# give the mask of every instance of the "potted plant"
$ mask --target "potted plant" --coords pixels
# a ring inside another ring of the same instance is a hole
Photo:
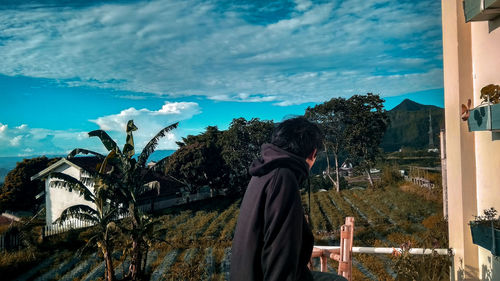
[[[462,120],[467,121],[468,123],[469,131],[500,131],[500,85],[489,84],[481,89],[481,93],[480,97],[482,100],[481,104],[476,107],[471,109],[472,102],[469,98],[467,105],[462,104]]]
[[[474,220],[469,222],[470,227],[473,241],[473,243],[486,249],[491,251],[494,256],[500,256],[500,216],[497,216],[497,211],[493,208],[483,210],[483,215],[478,216],[474,216]]]

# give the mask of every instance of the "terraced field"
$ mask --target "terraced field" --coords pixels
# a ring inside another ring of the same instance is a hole
[[[147,261],[148,280],[229,280],[230,255],[231,243],[238,214],[240,201],[233,202],[227,199],[217,199],[210,201],[201,202],[172,210],[167,210],[157,216],[158,224],[155,232],[160,241],[152,246]],[[431,215],[439,214],[441,206],[411,194],[403,192],[396,188],[387,188],[383,190],[372,191],[366,190],[346,190],[339,194],[334,191],[320,192],[312,194],[310,220],[316,240],[316,244],[329,245],[338,245],[338,231],[346,216],[354,216],[356,225],[354,246],[399,247],[402,243],[411,241],[413,247],[427,246],[430,230],[421,223]],[[53,255],[14,280],[101,280],[104,272],[104,265],[101,258],[91,255],[80,257],[64,251]],[[396,275],[392,265],[391,257],[378,255],[354,254],[354,280],[393,280]],[[128,267],[128,258],[115,253],[116,276],[121,278]],[[329,263],[332,271],[338,266],[333,262]],[[444,248],[447,241],[437,241]],[[304,195],[305,205],[308,197]]]

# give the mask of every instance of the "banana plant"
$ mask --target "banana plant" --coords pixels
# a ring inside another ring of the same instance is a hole
[[[155,151],[158,141],[170,131],[178,127],[178,122],[164,128],[157,133],[146,145],[137,159],[132,158],[135,154],[135,148],[133,136],[133,132],[137,130],[133,120],[129,120],[126,127],[126,142],[121,151],[117,145],[105,131],[101,130],[91,131],[88,136],[98,136],[105,147],[114,156],[108,160],[114,169],[111,174],[112,178],[107,178],[103,179],[114,186],[115,191],[117,194],[116,199],[120,202],[120,206],[128,212],[130,219],[130,225],[126,229],[130,236],[131,240],[130,254],[131,258],[127,279],[134,280],[139,280],[143,275],[150,242],[148,238],[152,232],[153,226],[153,221],[149,216],[138,208],[138,200],[140,196],[151,189],[147,184],[154,179],[154,174],[162,168],[166,161],[164,159],[158,162],[154,167],[150,168],[146,166],[148,157]]]
[[[96,171],[85,171],[92,176],[81,181],[66,174],[57,172],[51,173],[52,180],[51,187],[56,188],[63,188],[71,192],[75,191],[81,195],[90,205],[80,204],[72,206],[65,209],[56,221],[58,223],[73,219],[87,222],[94,226],[92,235],[84,247],[84,249],[97,245],[103,256],[106,268],[105,273],[105,281],[111,281],[115,280],[112,256],[113,248],[113,243],[119,231],[115,222],[118,217],[118,204],[112,200],[116,196],[114,188],[106,184],[106,179],[109,175],[108,160],[114,157],[114,153],[109,153],[107,157],[96,153],[85,150],[74,150],[68,155],[69,159],[78,153],[93,154],[97,157],[102,160]]]

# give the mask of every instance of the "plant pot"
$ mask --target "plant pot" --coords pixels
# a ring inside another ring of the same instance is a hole
[[[500,12],[496,9],[500,7],[500,0],[464,0],[463,5],[466,22],[473,21],[485,21],[494,19],[499,16]]]
[[[484,104],[470,110],[470,116],[468,119],[468,123],[469,131],[496,131],[500,130],[500,104]]]
[[[486,249],[491,251],[494,256],[500,256],[500,230],[488,225],[476,224],[472,224],[474,225],[470,225],[473,243]]]

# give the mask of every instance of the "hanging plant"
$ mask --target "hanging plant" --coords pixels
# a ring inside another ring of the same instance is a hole
[[[494,256],[500,256],[500,216],[497,217],[497,212],[494,208],[490,208],[483,211],[483,215],[478,216],[474,216],[474,220],[469,222],[470,227],[473,241],[473,243],[486,249],[491,251]]]

